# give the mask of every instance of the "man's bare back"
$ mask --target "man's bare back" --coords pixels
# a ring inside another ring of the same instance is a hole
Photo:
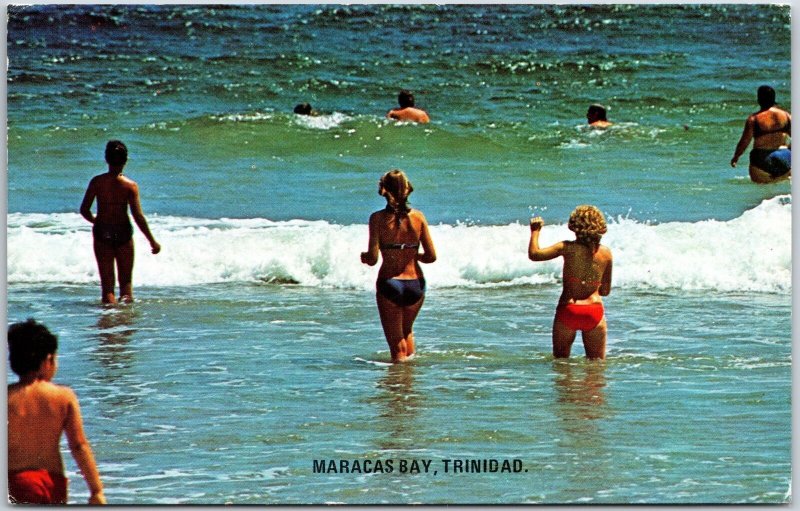
[[[428,114],[424,111],[420,109],[412,107],[405,107],[407,108],[392,109],[387,115],[389,118],[401,121],[408,121],[420,123],[428,123],[430,120]]]

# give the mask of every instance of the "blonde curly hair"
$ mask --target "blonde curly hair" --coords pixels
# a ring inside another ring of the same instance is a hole
[[[603,214],[598,208],[592,205],[580,205],[571,213],[568,224],[568,228],[575,233],[577,241],[580,243],[590,245],[599,245],[602,235],[607,232],[607,225]]]

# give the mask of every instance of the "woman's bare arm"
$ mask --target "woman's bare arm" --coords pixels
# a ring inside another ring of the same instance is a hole
[[[436,261],[437,257],[434,245],[431,237],[426,219],[420,211],[421,223],[420,242],[423,252],[417,255],[417,259],[419,262],[428,264]]]
[[[379,236],[376,213],[374,213],[370,216],[369,223],[369,232],[368,247],[367,251],[361,253],[361,259],[362,263],[372,266],[377,265],[380,250],[379,249]]]

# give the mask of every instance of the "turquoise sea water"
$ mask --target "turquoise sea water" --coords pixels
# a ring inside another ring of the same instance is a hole
[[[791,185],[757,186],[728,164],[746,116],[757,108],[754,90],[763,83],[774,85],[781,105],[790,110],[790,9],[774,5],[631,6],[461,5],[336,5],[160,6],[11,6],[8,11],[8,320],[37,317],[61,338],[59,381],[76,389],[110,502],[122,504],[523,503],[783,503],[791,496]],[[393,166],[406,170],[415,186],[412,203],[427,215],[440,259],[425,269],[430,290],[416,329],[419,354],[409,365],[391,366],[373,300],[376,269],[360,265],[369,212],[382,207],[376,180]],[[610,334],[606,363],[586,363],[578,339],[571,360],[555,362],[549,352],[552,315],[560,287],[560,266],[527,261],[528,217],[544,216],[543,243],[569,238],[565,219],[581,203],[595,203],[611,220],[604,242],[615,252],[614,288],[606,303]],[[131,150],[126,173],[140,184],[143,207],[164,252],[151,256],[140,233],[134,279],[137,301],[132,307],[101,309],[89,225],[76,212],[89,178],[103,171],[102,148],[110,138],[122,138]],[[383,119],[402,87],[412,89],[433,120],[426,126],[396,124]],[[314,460],[372,462],[393,460],[392,473],[318,473]],[[520,460],[520,473],[452,473],[452,460]],[[585,108],[594,101],[608,105],[612,128],[600,132],[585,127]],[[67,452],[72,502],[85,502],[87,491]],[[430,463],[428,473],[400,473],[400,460]],[[298,118],[290,110],[308,100],[322,115]]]

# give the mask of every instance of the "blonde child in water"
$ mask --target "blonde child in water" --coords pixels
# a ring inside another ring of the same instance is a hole
[[[607,327],[601,295],[606,297],[611,291],[612,258],[611,251],[599,242],[608,229],[602,213],[595,206],[583,205],[577,207],[570,216],[568,227],[576,236],[575,241],[565,240],[543,248],[539,246],[539,234],[545,223],[540,216],[530,220],[531,233],[528,254],[532,261],[544,261],[563,256],[563,288],[556,310],[553,326],[553,353],[556,358],[565,358],[569,356],[577,331],[581,330],[586,356],[591,359],[605,359]]]

